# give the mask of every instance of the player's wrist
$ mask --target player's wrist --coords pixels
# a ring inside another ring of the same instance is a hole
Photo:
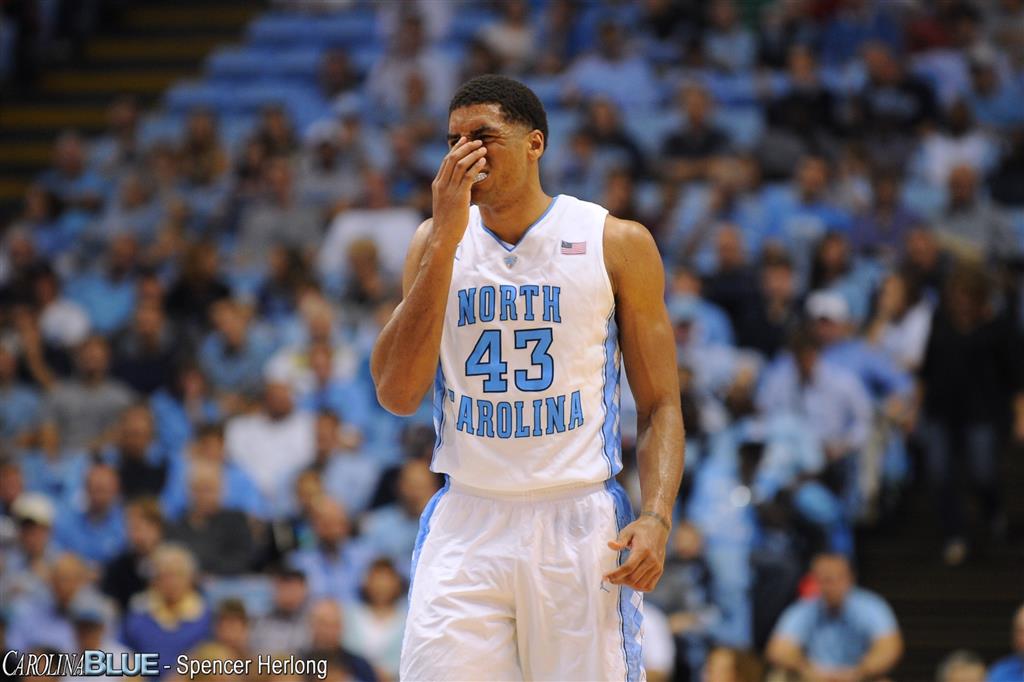
[[[640,512],[639,517],[650,517],[656,520],[664,527],[666,531],[671,531],[671,521],[664,515],[652,510],[644,510]]]

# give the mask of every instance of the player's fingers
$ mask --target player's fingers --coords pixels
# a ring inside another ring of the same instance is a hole
[[[476,178],[485,166],[485,158],[480,158],[467,170],[463,176],[462,182],[460,186],[463,190],[468,190],[476,182]]]
[[[639,560],[635,560],[635,562],[632,557],[615,570],[605,575],[605,579],[614,583],[619,583],[631,575],[639,563]]]
[[[487,151],[484,146],[474,150],[456,162],[453,171],[453,183],[460,183],[468,177],[469,171],[482,161]]]
[[[464,147],[468,140],[463,136],[450,148],[447,154],[443,157],[437,173],[435,177],[435,182],[440,183],[447,182],[451,175],[451,169],[454,162],[453,154],[458,150]]]
[[[470,165],[475,161],[471,160],[460,167],[460,165],[468,157],[482,148],[482,142],[478,140],[473,140],[452,149],[449,153],[449,164],[447,177],[443,179],[444,182],[455,183],[460,182],[462,178],[461,174]]]
[[[621,566],[607,575],[606,578],[612,582],[622,582],[634,576],[638,570],[646,570],[645,562],[650,560],[647,553],[639,552],[633,552],[629,557]]]
[[[638,572],[639,575],[633,580],[633,586],[637,589],[643,591],[649,591],[654,588],[661,573],[660,569],[656,564],[648,570],[642,573]]]
[[[656,568],[655,569],[640,573],[632,578],[629,582],[629,586],[637,590],[645,592],[650,591],[654,588],[660,575],[660,571]]]

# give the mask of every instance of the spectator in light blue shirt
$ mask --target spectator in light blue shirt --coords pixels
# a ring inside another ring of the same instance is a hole
[[[167,519],[178,520],[190,503],[189,474],[194,462],[210,462],[221,471],[221,484],[220,499],[222,508],[242,511],[255,518],[266,519],[270,516],[269,504],[254,482],[237,463],[226,459],[223,427],[218,424],[208,424],[200,427],[187,456],[174,457],[171,461],[167,476],[167,482],[160,498],[162,509]]]
[[[322,411],[317,415],[316,428],[316,466],[322,467],[322,479],[324,490],[330,495],[341,502],[352,514],[361,514],[367,509],[377,488],[381,473],[381,465],[377,460],[357,447],[358,435],[343,431],[341,422],[334,412]]]
[[[364,516],[362,523],[362,535],[369,548],[378,555],[382,555],[391,559],[399,573],[408,579],[411,566],[411,560],[419,528],[419,518],[427,504],[440,487],[437,475],[431,472],[425,460],[411,459],[402,466],[397,479],[397,502],[375,509]]]
[[[137,263],[138,245],[134,237],[128,234],[120,234],[111,239],[106,253],[107,261],[106,267],[96,272],[84,274],[71,280],[65,287],[67,297],[82,307],[88,316],[93,330],[101,334],[108,334],[120,330],[129,320],[136,307],[137,290],[135,272]]]
[[[638,56],[626,54],[627,40],[623,33],[622,27],[613,21],[606,21],[599,27],[597,52],[580,57],[564,76],[569,89],[569,95],[587,97],[602,96],[614,101],[621,110],[647,109],[653,107],[659,99],[659,91],[656,79],[647,61]]]
[[[157,438],[166,452],[181,452],[195,434],[196,430],[204,425],[213,424],[222,419],[222,409],[212,394],[209,383],[198,366],[190,362],[178,368],[172,387],[157,389],[150,398],[149,405],[154,417],[157,433]]]
[[[709,9],[708,16],[710,26],[704,38],[704,52],[709,62],[721,70],[732,73],[746,72],[752,68],[757,56],[757,42],[752,32],[741,23],[735,0],[715,0]]]
[[[686,268],[676,270],[668,303],[670,317],[674,323],[683,320],[692,320],[694,324],[690,337],[691,342],[697,345],[719,345],[730,346],[734,345],[734,333],[729,317],[723,309],[701,296],[702,284],[695,272]]]
[[[970,60],[971,88],[967,95],[967,101],[977,122],[987,128],[997,131],[1004,131],[1024,125],[1024,109],[1020,106],[1024,93],[1019,83],[1000,74],[996,62],[996,56],[981,50],[972,55]]]
[[[863,338],[851,336],[852,320],[848,305],[843,295],[828,291],[817,291],[809,297],[806,304],[807,313],[813,324],[814,335],[822,347],[822,358],[855,374],[861,381],[864,387],[876,401],[882,402],[895,398],[908,398],[914,384],[909,374],[901,368],[887,355]]]
[[[106,464],[98,464],[90,468],[85,478],[85,498],[83,506],[65,506],[58,515],[54,527],[54,540],[61,548],[75,553],[85,559],[101,564],[109,562],[123,550],[126,540],[123,511],[119,501],[119,480],[117,470]]]
[[[798,166],[793,185],[780,191],[775,190],[765,194],[767,221],[767,238],[781,242],[792,254],[799,274],[805,279],[809,275],[811,247],[829,232],[848,233],[853,222],[852,215],[829,197],[830,169],[827,161],[822,157],[808,156],[802,159]]]
[[[38,392],[16,380],[17,362],[14,352],[5,345],[0,344],[0,443],[13,441],[37,424],[40,418],[42,403]]]
[[[73,132],[65,132],[56,141],[54,151],[54,162],[53,167],[43,172],[39,177],[38,182],[59,198],[65,205],[94,212],[99,210],[109,190],[108,184],[103,177],[86,166],[85,150],[80,136]]]
[[[23,651],[36,647],[50,647],[60,651],[77,651],[73,627],[69,617],[70,609],[76,597],[88,592],[86,568],[78,557],[72,554],[62,554],[55,559],[50,568],[49,591],[30,593],[14,601],[12,605],[12,616],[7,634],[7,647]]]
[[[891,608],[878,594],[855,586],[853,573],[846,558],[836,554],[823,554],[815,558],[811,569],[820,594],[816,597],[802,600],[790,606],[782,615],[767,646],[767,658],[773,664],[809,679],[875,679],[885,676],[899,661],[903,652],[902,636]]]
[[[55,512],[54,505],[48,497],[38,493],[22,492],[10,503],[8,511],[16,533],[16,539],[0,553],[3,569],[0,573],[0,603],[5,607],[21,597],[38,597],[48,594],[50,569],[58,554],[52,541],[52,529]],[[0,483],[7,489],[16,489],[18,485],[16,469],[0,461]],[[7,519],[0,516],[0,523],[6,524]]]
[[[814,339],[802,335],[793,347],[793,353],[780,358],[767,370],[757,395],[758,406],[766,414],[790,413],[804,417],[822,441],[829,459],[838,459],[864,447],[870,434],[872,411],[870,398],[857,376],[848,370],[820,357],[819,347]]]
[[[327,496],[322,496],[314,503],[312,513],[312,524],[315,537],[315,546],[297,551],[289,557],[289,565],[305,574],[311,596],[315,598],[328,597],[343,602],[355,600],[366,569],[370,561],[370,554],[360,541],[350,539],[350,523],[347,512],[338,502]]]
[[[858,377],[847,369],[825,359],[816,340],[805,332],[794,341],[792,353],[781,357],[767,370],[757,395],[757,403],[760,410],[769,415],[789,413],[802,417],[822,443],[827,463],[824,476],[843,500],[846,513],[852,517],[862,511],[861,489],[858,485],[861,454],[870,440],[874,412],[870,397]]]
[[[1013,641],[1014,653],[993,663],[988,673],[987,682],[1018,682],[1024,679],[1024,604],[1016,612],[1013,623]]]
[[[201,367],[216,389],[231,392],[254,392],[261,386],[263,367],[274,351],[274,342],[261,330],[250,326],[247,313],[239,302],[222,300],[210,307],[215,329],[202,343],[198,352]]]

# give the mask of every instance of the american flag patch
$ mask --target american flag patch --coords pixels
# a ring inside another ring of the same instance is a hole
[[[561,243],[560,253],[563,255],[582,255],[586,254],[586,242],[569,242],[562,240]]]

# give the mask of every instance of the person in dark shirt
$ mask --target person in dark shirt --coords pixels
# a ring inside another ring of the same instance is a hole
[[[1011,134],[1008,150],[990,177],[991,192],[992,198],[1001,203],[1019,208],[1024,206],[1024,129],[1018,129]]]
[[[592,138],[599,147],[621,153],[624,157],[624,163],[629,169],[633,177],[640,178],[645,174],[645,160],[640,147],[623,125],[619,112],[611,100],[599,98],[591,102],[587,110],[587,119],[583,128]]]
[[[987,273],[980,266],[964,264],[952,272],[946,285],[944,302],[933,322],[920,373],[923,396],[922,413],[927,472],[934,494],[945,539],[944,560],[951,565],[961,564],[967,556],[968,543],[964,488],[969,483],[976,493],[984,519],[994,533],[998,533],[1004,523],[999,498],[996,460],[1000,428],[1008,422],[1008,407],[1014,394],[1018,405],[1024,404],[1024,384],[1021,380],[1020,341],[1007,316],[994,314],[991,304],[992,290]],[[1018,409],[1017,420],[1024,420],[1024,412]]]
[[[199,242],[189,247],[182,258],[180,278],[169,291],[166,298],[166,308],[173,319],[183,326],[183,330],[189,338],[195,340],[208,323],[208,308],[215,302],[230,297],[230,289],[220,278],[218,272],[219,261],[216,246],[210,242]]]
[[[691,677],[684,679],[696,679],[710,640],[711,629],[720,618],[720,611],[712,599],[712,574],[703,555],[703,538],[696,526],[686,520],[677,525],[673,533],[671,553],[666,560],[665,571],[656,589],[647,597],[666,613],[669,627],[676,641],[677,665],[689,669]]]
[[[121,335],[114,345],[114,356],[112,374],[134,390],[147,395],[172,383],[176,355],[180,349],[176,335],[167,320],[163,310],[158,303],[141,302],[136,309],[132,326]]]
[[[847,121],[849,133],[862,133],[869,158],[877,164],[890,167],[902,167],[917,145],[917,133],[920,126],[934,119],[939,111],[935,95],[931,87],[922,79],[907,72],[903,64],[890,48],[881,43],[872,43],[864,48],[863,54],[869,80],[855,99]]]
[[[705,279],[703,290],[705,298],[719,306],[727,313],[734,328],[739,322],[743,311],[752,305],[757,297],[757,271],[747,263],[742,233],[734,225],[722,225],[716,235],[717,269]]]
[[[740,310],[735,328],[737,342],[740,347],[756,349],[770,359],[782,348],[799,323],[801,306],[798,296],[793,265],[783,252],[769,252],[762,260],[760,271],[760,286],[757,296]]]
[[[222,472],[215,464],[205,461],[194,461],[190,467],[190,504],[181,520],[169,529],[169,537],[188,547],[195,556],[203,572],[218,575],[235,575],[243,573],[249,568],[253,558],[253,542],[247,518],[242,511],[222,508]]]
[[[904,250],[905,258],[900,269],[922,285],[928,297],[937,301],[942,292],[943,284],[949,272],[951,263],[949,256],[941,250],[938,240],[934,232],[923,225],[912,229],[908,232]]]
[[[127,549],[107,564],[100,583],[101,590],[117,602],[122,611],[126,610],[133,596],[147,588],[146,565],[155,549],[162,543],[164,535],[164,520],[157,500],[153,498],[138,498],[125,507],[126,532],[128,543]]]
[[[711,122],[712,100],[710,94],[699,85],[689,85],[682,90],[680,98],[686,123],[684,128],[670,135],[663,144],[662,154],[666,159],[666,172],[668,177],[679,182],[705,178],[708,172],[710,161],[729,150],[729,138]]]
[[[767,128],[756,145],[755,152],[766,179],[777,180],[788,178],[802,157],[808,155],[835,155],[837,142],[835,116],[837,105],[834,97],[821,81],[813,52],[807,45],[797,44],[789,49],[787,60],[790,88],[765,104]]]
[[[159,496],[167,481],[168,461],[154,437],[154,426],[152,414],[145,402],[126,409],[120,418],[117,428],[117,434],[114,446],[102,452],[100,458],[114,466],[118,471],[122,490],[126,500],[142,496]]]

